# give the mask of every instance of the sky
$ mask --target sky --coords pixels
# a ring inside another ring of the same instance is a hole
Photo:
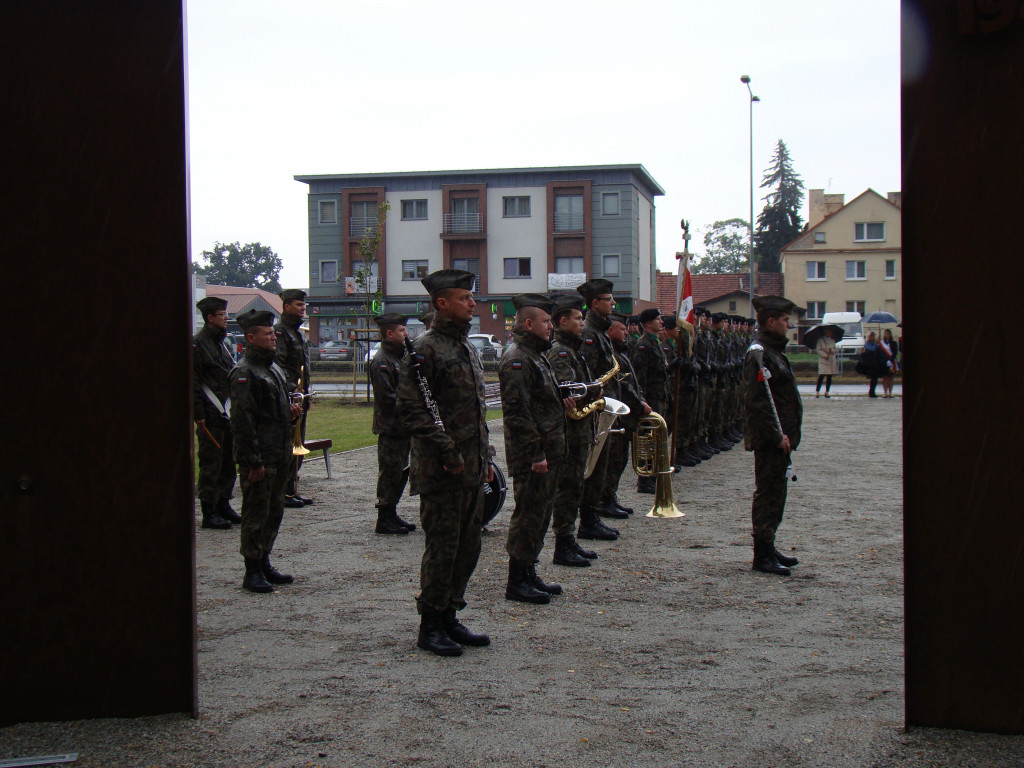
[[[681,244],[680,218],[691,221],[690,251],[703,254],[703,235],[714,221],[750,217],[750,100],[740,75],[748,75],[760,102],[753,105],[753,172],[758,187],[779,139],[783,140],[806,187],[845,194],[848,202],[869,187],[882,194],[900,189],[899,0],[817,0],[698,2],[694,0],[549,0],[356,3],[348,0],[190,0],[187,10],[191,239],[193,260],[217,241],[270,245],[284,261],[280,280],[285,287],[308,287],[307,187],[293,175],[642,163],[667,194],[656,198],[657,267],[674,273]],[[755,189],[755,220],[766,190]]]

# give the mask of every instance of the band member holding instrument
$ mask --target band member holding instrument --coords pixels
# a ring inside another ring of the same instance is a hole
[[[624,432],[610,434],[607,439],[609,455],[606,474],[607,484],[611,490],[613,502],[622,475],[629,462],[629,449],[638,419],[651,413],[652,408],[645,400],[635,371],[630,360],[630,347],[627,335],[624,316],[613,313],[610,317],[611,323],[607,333],[612,342],[616,358],[619,362],[622,375],[619,385],[619,398],[629,409],[629,413],[618,418],[615,426]]]
[[[658,308],[648,308],[639,313],[639,321],[645,333],[637,342],[630,357],[634,369],[639,380],[638,384],[645,400],[653,410],[660,414],[668,414],[668,373],[667,362],[660,335],[665,326]],[[640,476],[638,480],[637,489],[639,493],[651,494],[655,492],[655,478]]]
[[[597,554],[580,546],[574,536],[577,516],[584,485],[584,475],[589,451],[595,440],[597,413],[592,411],[578,419],[574,414],[566,422],[567,455],[556,482],[552,526],[556,539],[553,563],[564,566],[588,567]],[[552,345],[544,354],[551,366],[558,381],[591,382],[593,377],[582,355],[583,301],[580,296],[565,295],[556,297],[552,311],[552,321],[555,327]],[[598,391],[574,400],[577,413],[591,400],[600,396],[602,392]],[[597,538],[613,540],[617,537],[609,531],[597,531]]]
[[[242,520],[229,504],[236,478],[229,418],[230,392],[228,375],[235,363],[225,344],[227,323],[227,300],[207,296],[196,304],[204,318],[204,326],[193,338],[193,406],[198,444],[199,475],[197,482],[197,493],[201,506],[203,528],[226,529]]]
[[[413,341],[414,352],[404,359],[399,381],[398,402],[400,421],[412,437],[410,468],[412,493],[420,493],[420,516],[426,544],[420,571],[421,590],[416,602],[421,618],[417,646],[442,656],[461,656],[463,645],[486,646],[490,641],[486,635],[471,632],[457,619],[456,612],[466,607],[465,592],[479,557],[481,543],[483,482],[492,478],[489,461],[494,452],[489,444],[482,365],[476,350],[467,340],[476,304],[471,293],[476,277],[470,272],[445,268],[422,279],[436,312],[430,331]]]
[[[246,349],[243,357],[230,372],[231,424],[235,459],[238,465],[243,498],[240,551],[245,561],[244,589],[252,592],[265,593],[273,591],[273,584],[292,583],[293,576],[279,572],[270,564],[270,557],[283,517],[285,489],[291,473],[293,453],[293,420],[301,416],[303,404],[289,400],[291,388],[282,369],[274,362],[277,344],[271,312],[251,310],[236,318],[246,335]]]
[[[283,304],[281,319],[274,326],[277,341],[276,362],[285,372],[291,391],[309,392],[309,381],[310,361],[309,346],[300,329],[305,317],[305,292],[299,289],[286,289],[279,294]],[[299,471],[303,460],[302,455],[296,455],[293,460],[293,468],[292,477],[286,489],[285,507],[300,508],[307,504],[313,504],[313,499],[300,496],[298,490]],[[306,416],[310,406],[310,398],[303,398],[301,416],[301,420],[299,424],[301,440],[305,441],[306,431]]]
[[[406,353],[405,342],[407,335],[406,327],[407,317],[396,313],[388,313],[373,318],[380,330],[382,344],[368,366],[374,398],[372,432],[378,436],[377,518],[375,533],[406,535],[417,526],[400,518],[397,513],[397,505],[407,482],[407,468],[410,450],[410,438],[400,421],[397,408],[397,390],[402,359]]]
[[[746,450],[754,452],[755,480],[756,485],[752,505],[753,569],[770,574],[789,575],[791,567],[798,563],[797,558],[780,554],[775,545],[776,531],[782,519],[787,495],[788,470],[791,463],[791,452],[798,447],[801,435],[802,403],[792,369],[784,352],[794,304],[785,298],[774,296],[763,296],[753,299],[759,328],[755,342],[747,352],[743,368],[745,416],[744,444]]]
[[[502,357],[499,366],[499,373],[507,467],[513,478],[515,508],[511,518],[506,546],[510,559],[505,598],[513,601],[541,604],[549,603],[551,595],[562,594],[560,585],[545,583],[537,574],[535,568],[551,518],[556,486],[566,454],[566,409],[573,401],[561,395],[553,368],[544,354],[550,347],[552,301],[549,297],[538,294],[521,294],[511,299],[517,310],[512,344]]]

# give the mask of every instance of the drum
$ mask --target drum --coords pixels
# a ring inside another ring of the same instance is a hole
[[[484,499],[483,504],[483,525],[487,525],[500,513],[506,497],[507,486],[506,479],[496,462],[491,461],[490,465],[493,470],[494,482],[485,482],[483,486]]]

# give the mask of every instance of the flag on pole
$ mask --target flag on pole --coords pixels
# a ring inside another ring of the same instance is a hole
[[[677,255],[680,261],[677,283],[677,295],[678,299],[677,320],[683,320],[693,326],[695,318],[692,291],[692,282],[689,267],[690,254],[686,252]]]

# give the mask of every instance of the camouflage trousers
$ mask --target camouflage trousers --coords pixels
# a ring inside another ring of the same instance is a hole
[[[544,539],[551,520],[555,493],[562,466],[562,460],[548,462],[548,471],[544,473],[529,471],[517,474],[513,478],[513,490],[515,501],[515,507],[510,520],[506,549],[511,558],[531,564],[537,560],[543,547]]]
[[[630,429],[621,434],[609,434],[605,444],[608,451],[608,459],[605,477],[605,486],[604,499],[609,499],[616,496],[621,477],[629,462],[629,454],[634,430]],[[620,427],[617,423],[613,428]]]
[[[299,472],[303,462],[303,456],[299,455],[295,455],[292,460],[290,472],[291,476],[288,481],[286,488],[286,495],[293,496],[298,492],[298,488]],[[303,443],[306,437],[306,423],[307,411],[302,412],[300,424],[300,433]]]
[[[221,499],[229,499],[232,495],[236,477],[236,470],[233,457],[232,435],[229,422],[223,419],[207,420],[206,427],[220,446],[219,448],[201,428],[197,427],[199,472],[197,482],[197,495],[201,502],[215,504]]]
[[[290,463],[276,467],[266,466],[264,478],[258,482],[249,481],[249,468],[239,467],[239,478],[242,491],[242,500],[240,542],[240,551],[245,559],[259,559],[271,553],[283,518],[284,508],[284,490],[290,476]]]
[[[386,509],[397,505],[405,488],[408,477],[404,470],[409,466],[410,440],[409,436],[395,436],[380,433],[378,437],[378,458],[377,507]]]
[[[787,494],[787,484],[786,473],[790,458],[779,447],[758,449],[754,451],[755,483],[751,515],[752,519],[752,536],[757,540],[774,543],[776,531],[782,520]]]
[[[694,426],[697,420],[696,410],[697,390],[686,385],[680,387],[680,391],[675,418],[674,443],[677,451],[683,450],[694,442]]]
[[[604,444],[594,469],[590,476],[584,480],[583,495],[580,507],[587,509],[599,507],[604,499],[606,494],[609,457],[609,440],[614,436],[609,435]]]
[[[466,606],[464,596],[470,578],[475,569],[481,551],[482,505],[482,485],[474,488],[457,487],[447,491],[420,495],[420,517],[425,539],[425,547],[420,570],[421,592],[417,599],[417,606],[420,613],[425,609],[445,611],[452,607],[459,611]]]
[[[589,441],[579,441],[569,445],[567,456],[562,460],[555,486],[552,518],[552,528],[556,536],[563,536],[573,534],[579,508],[583,494],[585,469],[590,448]]]
[[[699,386],[698,392],[697,415],[697,422],[695,432],[698,439],[703,439],[709,437],[708,420],[711,400],[714,390],[713,386],[703,382]]]

